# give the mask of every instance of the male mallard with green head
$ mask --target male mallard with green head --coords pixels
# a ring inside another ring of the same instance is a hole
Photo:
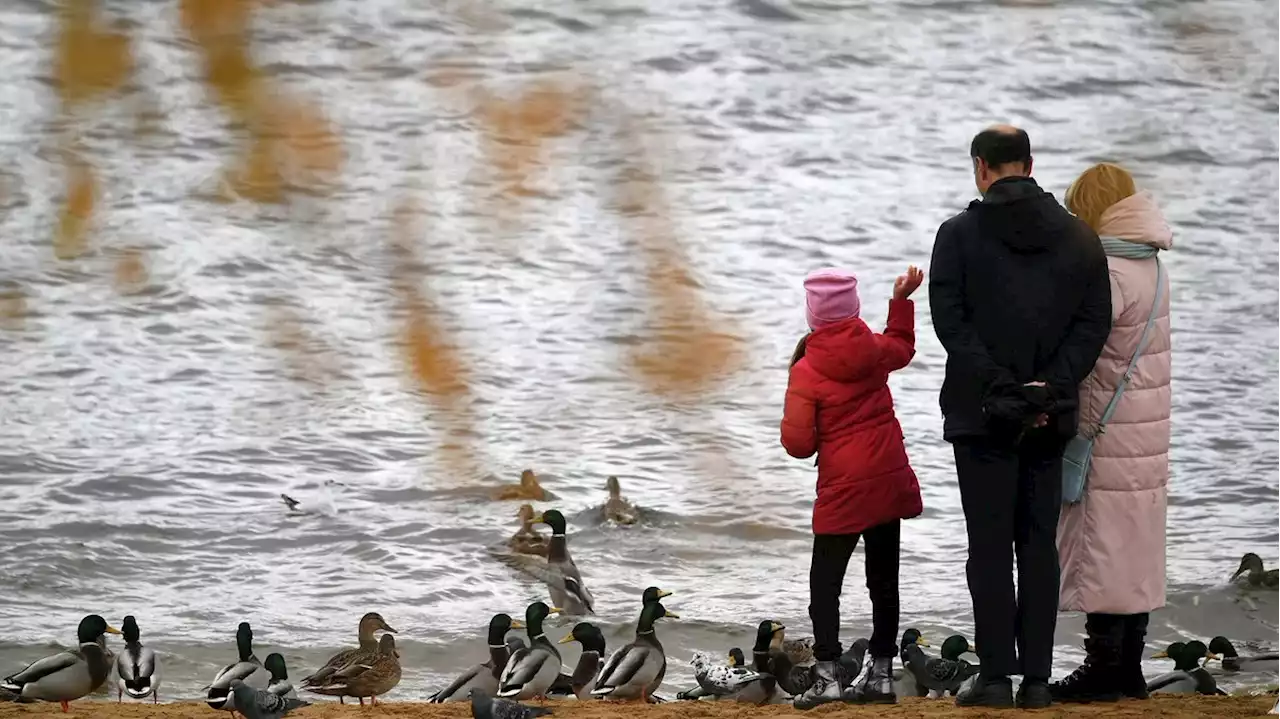
[[[546,638],[543,628],[543,622],[550,615],[561,611],[557,608],[552,608],[541,602],[534,602],[527,607],[525,622],[530,644],[512,653],[500,676],[497,696],[508,699],[522,700],[546,696],[548,690],[559,676],[561,668],[561,657],[555,645]]]
[[[489,695],[497,694],[499,678],[513,652],[512,645],[505,637],[511,629],[524,628],[523,624],[513,619],[504,612],[492,616],[487,629],[487,641],[489,653],[488,661],[473,666],[461,674],[448,686],[432,695],[428,701],[432,703],[460,702],[469,700],[471,690],[477,688],[485,690]],[[524,645],[517,639],[514,647],[518,649]]]
[[[655,623],[664,617],[678,618],[677,614],[668,610],[657,600],[645,604],[638,619],[634,641],[614,652],[601,671],[591,695],[609,699],[638,699],[649,702],[653,692],[659,687],[665,674],[666,664],[665,652],[656,635]]]
[[[1187,643],[1175,642],[1166,650],[1153,655],[1152,658],[1172,658],[1175,662],[1175,670],[1148,682],[1147,689],[1149,693],[1196,693],[1206,695],[1225,695],[1226,692],[1218,688],[1215,680],[1201,664],[1201,659],[1210,660],[1219,658],[1214,654],[1210,653],[1204,643],[1197,640]]]
[[[104,633],[120,634],[119,630],[111,627],[100,615],[87,615],[80,621],[77,631],[78,647],[62,651],[29,664],[22,670],[4,678],[0,683],[0,687],[14,694],[19,699],[59,702],[63,712],[69,711],[69,702],[86,696],[104,684],[110,672],[111,664],[104,652],[100,640]]]

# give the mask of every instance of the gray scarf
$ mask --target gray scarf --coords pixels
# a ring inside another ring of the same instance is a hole
[[[1156,257],[1159,251],[1156,247],[1111,237],[1102,236],[1100,238],[1105,254],[1109,256],[1131,259],[1147,259]]]

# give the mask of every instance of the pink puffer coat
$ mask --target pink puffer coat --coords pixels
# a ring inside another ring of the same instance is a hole
[[[1171,397],[1171,339],[1169,309],[1168,266],[1166,262],[1164,293],[1157,319],[1133,377],[1102,436],[1096,440],[1086,493],[1080,504],[1063,506],[1057,537],[1061,566],[1060,608],[1065,611],[1120,614],[1146,613],[1164,606],[1166,578],[1166,517],[1169,464]],[[1136,348],[1155,299],[1157,273],[1156,260],[1109,257],[1113,328],[1093,371],[1080,386],[1080,427],[1091,427],[1101,415]],[[1100,234],[1168,250],[1172,245],[1172,233],[1150,194],[1141,192],[1113,205],[1102,215]]]

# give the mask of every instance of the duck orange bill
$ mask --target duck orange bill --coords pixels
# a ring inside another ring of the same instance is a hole
[[[575,638],[572,633],[570,633],[562,638],[556,643],[561,644],[566,644],[575,641]]]

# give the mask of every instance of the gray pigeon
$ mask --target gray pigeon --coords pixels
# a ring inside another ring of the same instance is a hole
[[[247,719],[279,719],[293,710],[311,704],[293,697],[286,697],[270,692],[256,689],[237,679],[232,681],[231,688],[234,698],[235,708]]]
[[[553,714],[550,708],[528,706],[509,700],[494,698],[487,692],[482,689],[472,689],[471,694],[471,706],[473,719],[532,719],[539,716]],[[253,716],[247,719],[255,719]]]

